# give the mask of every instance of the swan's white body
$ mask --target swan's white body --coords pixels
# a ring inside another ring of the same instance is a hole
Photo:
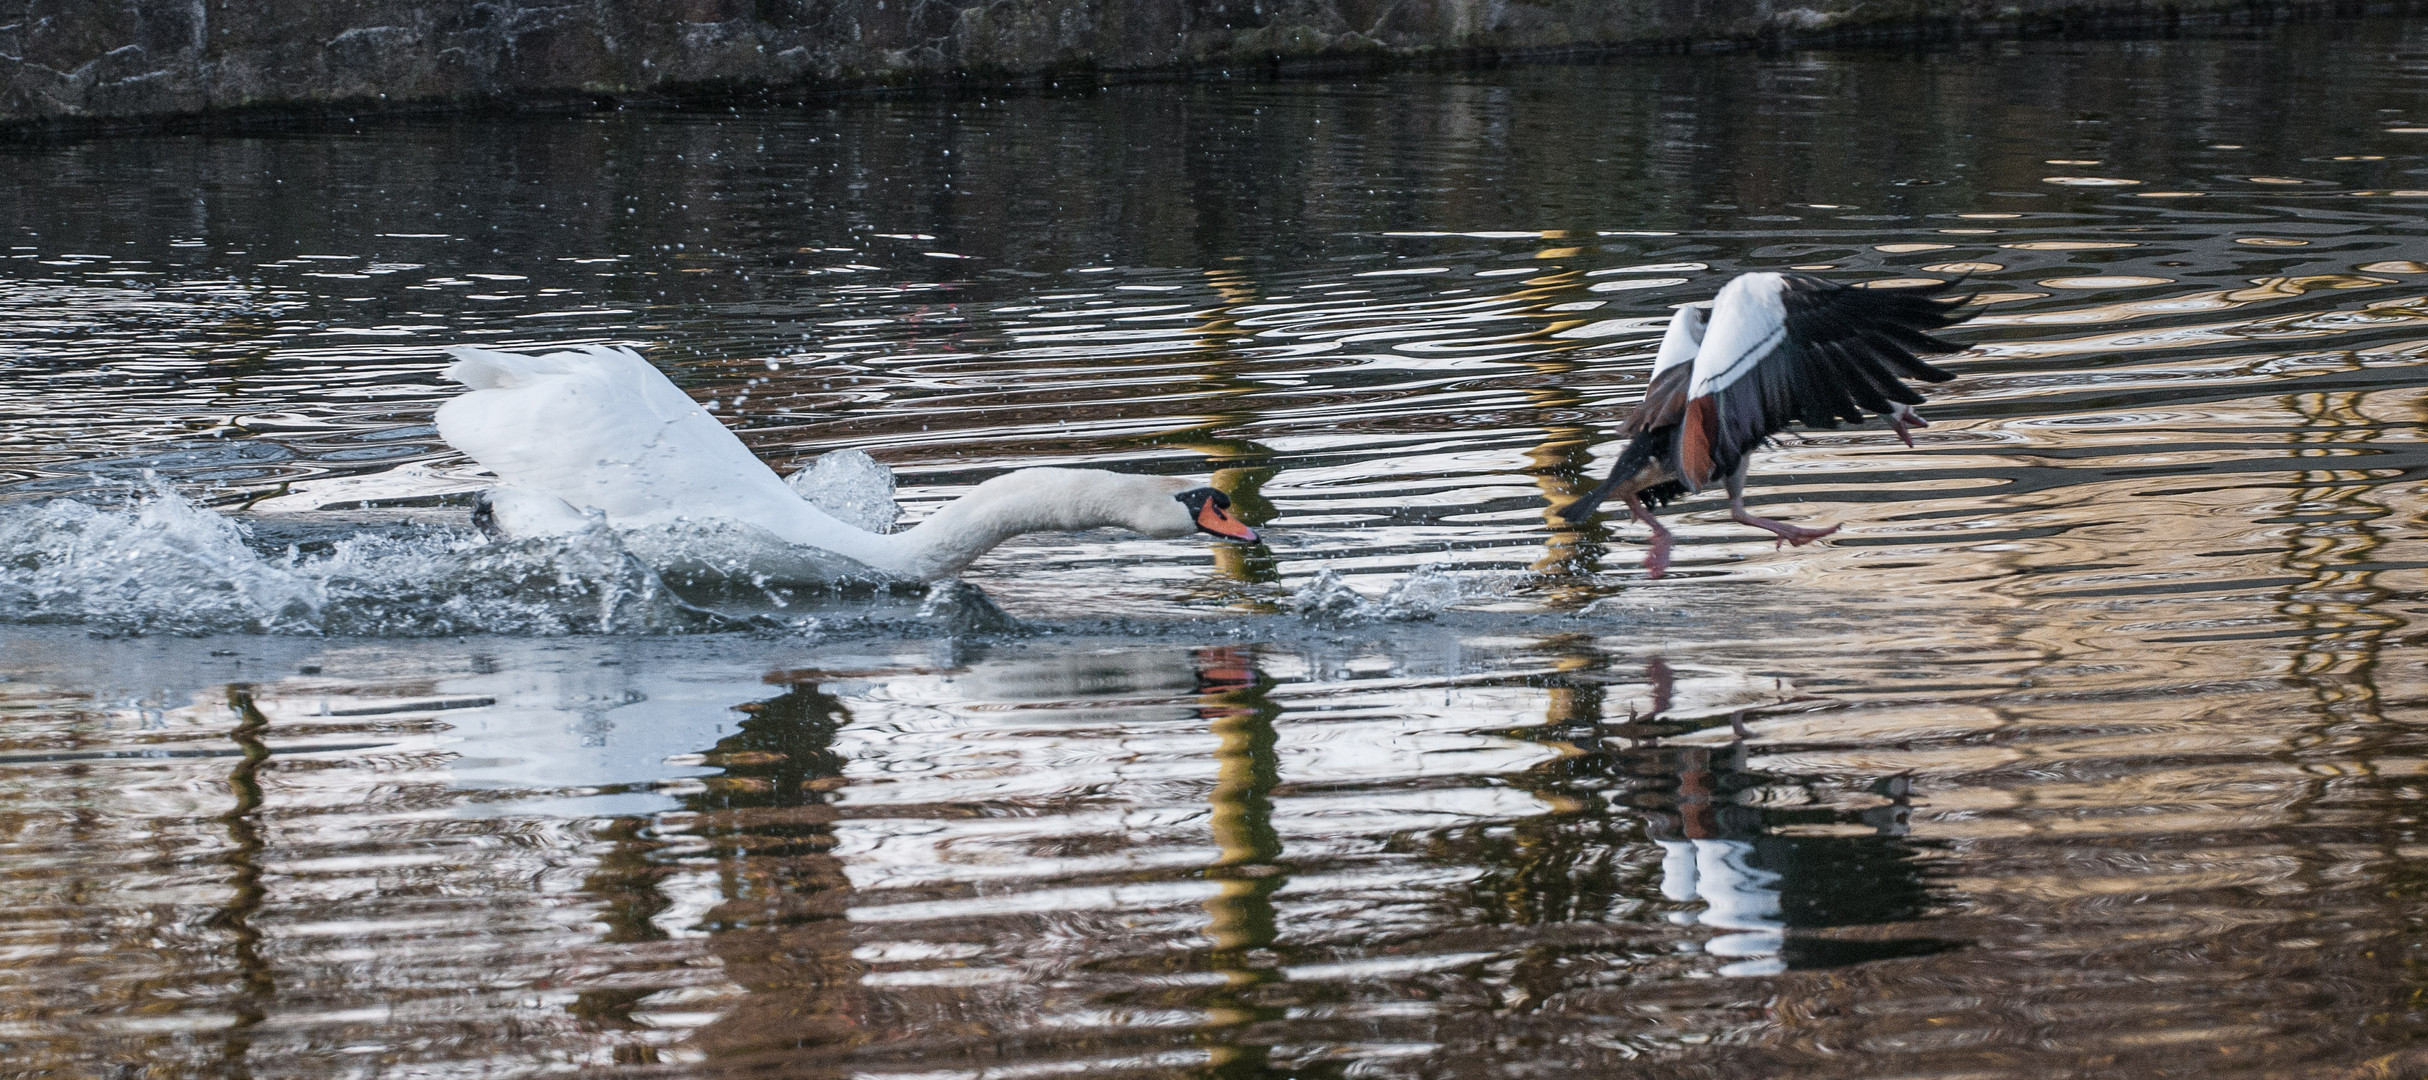
[[[948,577],[1000,542],[1022,533],[1120,526],[1153,537],[1180,537],[1198,529],[1188,508],[1173,496],[1196,485],[1187,479],[1050,468],[1022,470],[991,479],[906,532],[882,534],[849,525],[804,500],[712,415],[629,349],[596,346],[537,357],[458,346],[445,376],[472,389],[440,407],[435,420],[442,438],[500,477],[491,504],[496,524],[510,536],[563,534],[589,527],[595,513],[616,530],[660,530],[727,523],[762,531],[780,542],[833,553],[888,576],[924,581]]]

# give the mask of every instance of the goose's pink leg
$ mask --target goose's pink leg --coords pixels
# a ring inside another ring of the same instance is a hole
[[[1753,515],[1744,507],[1742,490],[1746,473],[1746,465],[1741,463],[1739,467],[1729,478],[1727,482],[1733,521],[1765,530],[1777,536],[1782,543],[1800,546],[1835,533],[1839,527],[1834,525],[1824,529],[1811,529]]]
[[[1921,417],[1909,406],[1900,403],[1895,405],[1893,410],[1886,418],[1897,436],[1911,449],[1914,444],[1908,428],[1929,427],[1928,422]]]
[[[1669,564],[1674,536],[1644,505],[1637,495],[1629,494],[1622,498],[1634,518],[1648,527],[1652,535],[1650,552],[1645,561],[1648,577],[1657,579],[1663,576]]]

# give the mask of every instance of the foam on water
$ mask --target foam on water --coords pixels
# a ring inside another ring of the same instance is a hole
[[[1291,610],[1311,621],[1331,623],[1358,623],[1430,620],[1486,585],[1485,578],[1464,578],[1451,572],[1445,563],[1427,563],[1395,583],[1378,596],[1369,597],[1350,586],[1336,570],[1326,566],[1287,600]]]
[[[732,621],[684,602],[610,531],[594,530],[566,538],[494,544],[468,530],[438,527],[407,538],[365,533],[339,538],[323,553],[262,552],[247,525],[197,505],[163,484],[121,509],[64,499],[0,506],[0,621],[86,624],[121,632],[327,634],[418,636],[458,634],[658,633],[730,627]]]
[[[121,507],[62,498],[0,505],[0,622],[78,624],[118,633],[243,633],[414,637],[480,633],[535,635],[614,633],[654,634],[776,628],[799,634],[823,628],[803,607],[810,594],[883,583],[853,574],[854,563],[811,549],[788,547],[797,573],[769,579],[773,538],[724,522],[623,533],[600,525],[563,537],[493,542],[470,528],[439,524],[398,531],[356,530],[304,549],[265,542],[253,525],[198,505],[161,481]],[[1427,620],[1495,586],[1497,577],[1455,574],[1444,564],[1427,564],[1375,596],[1359,592],[1328,567],[1290,598],[1289,608],[1309,621],[1334,625]],[[851,622],[884,622],[897,632],[999,633],[1019,628],[972,585],[950,580],[934,587],[906,626],[884,619],[864,587],[853,591]],[[731,612],[700,606],[711,598]]]

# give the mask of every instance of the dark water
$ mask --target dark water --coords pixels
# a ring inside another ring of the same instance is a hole
[[[860,1077],[2392,1077],[2428,1075],[2427,666],[2422,374],[2428,343],[2428,26],[2375,20],[2299,25],[2249,37],[2003,44],[1934,52],[1692,56],[1329,83],[1138,86],[1064,97],[848,100],[799,111],[414,121],[248,138],[131,137],[0,151],[0,568],[0,871],[0,1058],[19,1076],[758,1075]],[[1078,463],[1216,476],[1272,538],[1258,551],[1096,534],[1025,539],[978,563],[971,577],[1044,635],[943,637],[915,618],[734,634],[595,614],[628,581],[567,556],[506,565],[462,534],[462,498],[481,481],[428,427],[444,344],[640,346],[782,468],[855,446],[897,468],[915,512],[1011,465]],[[1970,277],[1985,305],[1915,451],[1872,429],[1794,437],[1757,461],[1756,504],[1843,533],[1788,552],[1690,502],[1673,576],[1647,582],[1633,526],[1554,527],[1545,498],[1580,489],[1640,386],[1661,317],[1739,271],[1797,266],[1849,280]],[[182,491],[119,508],[148,474]],[[180,501],[244,512],[246,535]]]

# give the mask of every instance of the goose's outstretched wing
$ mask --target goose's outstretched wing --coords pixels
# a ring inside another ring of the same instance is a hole
[[[1731,281],[1719,294],[1683,396],[1678,449],[1681,478],[1697,490],[1733,472],[1746,454],[1792,423],[1828,428],[1862,421],[1866,412],[1888,415],[1898,406],[1917,404],[1924,399],[1901,380],[1944,382],[1954,375],[1922,361],[1919,356],[1961,351],[1930,334],[1965,320],[1960,298],[1946,296],[1950,283],[1879,289],[1854,288],[1800,274],[1750,273]]]

